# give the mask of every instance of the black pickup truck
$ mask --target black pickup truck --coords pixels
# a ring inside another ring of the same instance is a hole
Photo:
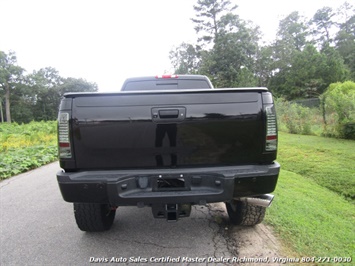
[[[275,110],[271,93],[265,88],[238,88],[214,89],[208,77],[197,75],[162,75],[164,76],[133,78],[126,80],[120,92],[114,93],[67,93],[60,103],[58,119],[58,140],[60,165],[63,170],[57,173],[57,179],[63,197],[65,201],[74,203],[74,213],[78,227],[84,231],[99,231],[108,230],[113,223],[117,207],[124,206],[151,207],[154,217],[174,221],[190,215],[192,205],[202,205],[215,202],[225,202],[231,223],[241,225],[255,225],[263,220],[266,208],[270,205],[274,195],[267,194],[274,191],[281,166],[275,161],[277,152],[277,127]]]

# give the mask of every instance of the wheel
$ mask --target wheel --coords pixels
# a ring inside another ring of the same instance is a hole
[[[231,202],[226,202],[226,207],[228,215],[232,224],[237,225],[253,226],[262,222],[264,218],[266,209],[265,207],[258,206],[250,204],[244,201],[239,201],[235,200]]]
[[[109,204],[86,203],[74,203],[74,214],[76,222],[80,230],[85,231],[91,232],[95,232],[104,231],[110,229],[113,223],[116,211],[116,209],[112,208]]]

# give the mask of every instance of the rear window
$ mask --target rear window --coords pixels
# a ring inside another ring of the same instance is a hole
[[[211,88],[209,84],[206,80],[200,79],[202,80],[195,79],[191,80],[175,79],[164,79],[162,80],[151,80],[131,81],[127,82],[122,90],[125,91],[134,91],[157,90],[169,90],[190,89],[207,89]]]

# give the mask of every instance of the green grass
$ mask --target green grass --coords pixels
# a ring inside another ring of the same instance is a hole
[[[57,144],[56,121],[51,121],[49,122],[32,122],[28,124],[24,124],[20,125],[16,123],[9,124],[7,123],[0,123],[0,180],[38,167],[53,161],[57,160]]]
[[[327,138],[315,136],[296,135],[280,132],[279,137],[278,161],[281,165],[283,169],[296,173],[313,180],[318,184],[351,200],[355,200],[355,141]]]
[[[272,206],[268,210],[265,222],[272,225],[284,244],[293,252],[300,256],[317,257],[351,257],[355,260],[355,208],[353,200],[354,196],[355,162],[354,156],[355,152],[355,142],[311,136],[292,135],[280,132],[279,137],[279,152],[278,159],[282,168],[275,194],[275,199]]]
[[[317,184],[313,181],[300,175],[287,171],[282,169],[275,195],[275,199],[266,217],[266,222],[273,226],[280,237],[295,252],[301,256],[308,256],[335,257],[339,256],[346,257],[352,256],[355,260],[354,254],[355,248],[355,209],[353,204],[340,197],[335,193]]]

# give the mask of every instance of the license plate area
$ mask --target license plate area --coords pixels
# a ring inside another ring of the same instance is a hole
[[[155,177],[153,183],[152,190],[156,192],[161,191],[186,191],[191,190],[190,179],[189,177],[180,175],[181,176],[163,176],[159,175],[161,176]]]

